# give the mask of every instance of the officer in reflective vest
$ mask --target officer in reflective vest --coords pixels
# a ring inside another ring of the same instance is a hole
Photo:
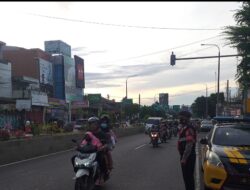
[[[195,153],[196,135],[196,131],[195,129],[190,122],[191,114],[190,112],[186,111],[181,111],[179,114],[179,123],[180,121],[179,130],[178,149],[180,154],[181,166],[186,190],[195,190],[194,176],[195,162],[195,157],[196,159]]]

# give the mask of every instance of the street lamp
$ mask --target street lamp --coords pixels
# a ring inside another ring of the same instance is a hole
[[[200,44],[203,46],[214,46],[218,48],[218,73],[217,88],[217,97],[216,112],[216,116],[218,116],[219,112],[219,107],[218,109],[219,103],[219,92],[220,78],[220,49],[218,45],[216,44]]]
[[[126,79],[126,100],[128,96],[127,82],[128,79],[134,77],[139,76],[137,75],[130,75],[132,76],[128,76]]]

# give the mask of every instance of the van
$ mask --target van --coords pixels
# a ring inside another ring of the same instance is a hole
[[[145,125],[145,133],[148,134],[152,126],[155,125],[159,126],[163,119],[162,117],[150,117],[146,120]]]

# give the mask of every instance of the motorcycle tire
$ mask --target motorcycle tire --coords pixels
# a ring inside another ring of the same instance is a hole
[[[75,184],[75,190],[91,190],[94,188],[90,186],[93,186],[91,185],[90,185],[88,180],[88,176],[83,176],[81,177],[76,179]]]

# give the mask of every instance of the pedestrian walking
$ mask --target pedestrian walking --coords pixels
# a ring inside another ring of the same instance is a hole
[[[196,157],[195,153],[196,135],[196,131],[194,127],[191,123],[190,121],[191,115],[191,113],[187,111],[181,111],[179,114],[180,128],[179,133],[178,146],[178,150],[180,154],[180,160],[185,187],[186,190],[195,190],[194,176],[195,162]]]

